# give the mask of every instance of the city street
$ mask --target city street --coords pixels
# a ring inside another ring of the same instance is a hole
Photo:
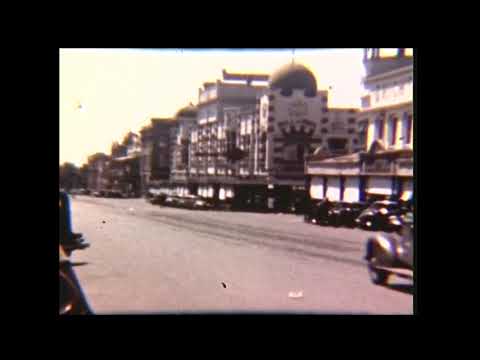
[[[76,196],[72,199],[72,215],[73,231],[82,233],[92,247],[73,253],[73,261],[85,264],[74,267],[92,308],[97,314],[138,313],[273,312],[331,314],[413,314],[413,292],[410,281],[391,276],[388,287],[375,286],[370,281],[363,257],[366,238],[375,233],[352,229],[318,226],[304,223],[301,216],[290,214],[263,214],[242,212],[198,211],[162,207],[149,204],[145,199],[113,199]]]

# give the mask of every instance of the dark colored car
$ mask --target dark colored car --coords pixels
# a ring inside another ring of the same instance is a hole
[[[151,204],[156,205],[164,205],[167,195],[163,193],[159,193],[161,194],[156,194],[151,196],[148,200]]]
[[[202,197],[196,197],[192,204],[192,209],[199,209],[206,210],[210,210],[214,208],[214,204],[210,200],[201,198]]]
[[[327,225],[328,223],[328,212],[333,208],[335,204],[327,199],[325,199],[321,201],[313,205],[313,206],[311,214],[311,222],[320,225]]]
[[[164,203],[165,206],[170,206],[174,207],[178,206],[179,200],[178,202],[178,197],[174,195],[169,195],[167,196],[166,197]]]
[[[193,209],[195,205],[195,202],[201,200],[201,198],[195,195],[184,195],[179,197],[179,207],[190,209]]]
[[[407,211],[407,209],[401,206],[398,202],[394,201],[382,200],[384,201],[377,201],[372,204],[359,215],[355,221],[356,225],[362,229],[379,230],[391,232],[396,230],[398,227],[397,218]]]
[[[337,226],[342,226],[355,227],[355,220],[360,214],[368,205],[364,203],[359,203],[337,202],[328,212],[328,218],[327,220],[330,225]]]
[[[413,279],[413,265],[414,243],[414,222],[413,213],[409,212],[402,217],[402,226],[400,234],[380,234],[368,239],[366,245],[365,258],[371,280],[374,284],[385,285],[388,281],[389,276],[393,274],[404,278]]]
[[[107,197],[112,198],[124,198],[126,197],[126,193],[124,193],[118,190],[110,190],[108,193]]]

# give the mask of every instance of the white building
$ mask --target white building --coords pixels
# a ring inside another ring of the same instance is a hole
[[[364,147],[362,152],[346,156],[326,159],[332,155],[327,152],[318,153],[309,159],[307,166],[307,180],[310,184],[310,198],[315,200],[327,197],[333,201],[345,201],[352,202],[363,201],[369,198],[397,197],[405,200],[413,196],[413,57],[406,54],[405,49],[398,49],[396,56],[382,56],[382,49],[365,49],[364,63],[367,71],[364,83],[366,93],[362,98],[362,110],[357,114],[360,139],[360,144]]]
[[[316,79],[308,68],[302,65],[292,63],[284,66],[275,72],[270,78],[268,91],[260,100],[260,108],[259,131],[266,133],[266,154],[264,167],[258,165],[255,169],[255,173],[267,175],[270,183],[279,183],[285,180],[291,181],[296,179],[302,186],[304,183],[304,162],[306,157],[314,152],[316,148],[321,147],[338,156],[352,152],[359,143],[358,135],[356,129],[357,109],[334,109],[328,107],[328,90],[322,90],[318,91]]]

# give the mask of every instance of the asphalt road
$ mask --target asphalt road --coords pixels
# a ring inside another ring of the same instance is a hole
[[[121,313],[225,313],[262,312],[338,314],[413,314],[413,299],[411,282],[393,276],[388,287],[375,286],[371,283],[362,257],[366,237],[373,233],[354,229],[324,227],[304,223],[302,217],[290,214],[262,214],[241,212],[197,211],[154,206],[141,199],[110,199],[76,196],[72,201],[73,227],[75,232],[81,232],[91,244],[91,248],[73,253],[73,261],[85,264],[75,269],[93,310],[98,314]]]

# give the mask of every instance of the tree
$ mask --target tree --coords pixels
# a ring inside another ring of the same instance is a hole
[[[60,183],[60,187],[68,191],[79,186],[80,180],[79,169],[72,163],[66,162],[60,166],[59,177]]]
[[[86,188],[88,187],[88,183],[89,169],[88,164],[83,164],[79,170],[79,175],[80,187],[82,188]]]

